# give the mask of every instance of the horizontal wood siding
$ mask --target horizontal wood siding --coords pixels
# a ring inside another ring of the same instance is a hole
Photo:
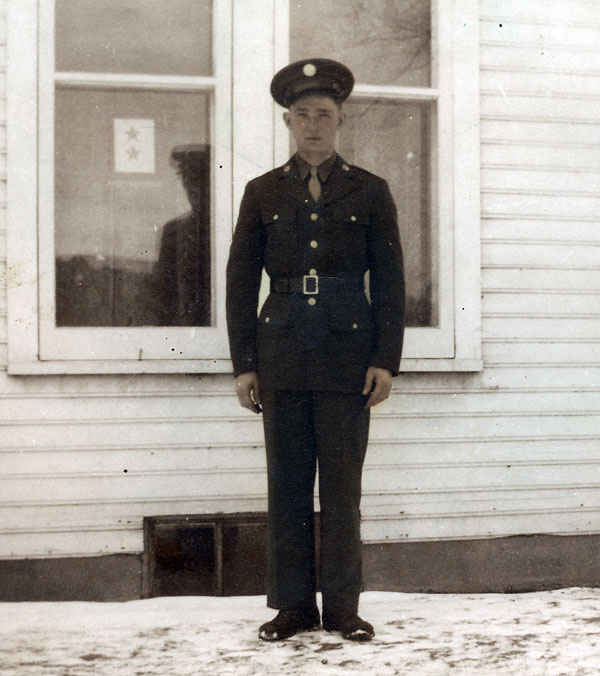
[[[370,445],[364,477],[363,534],[366,541],[487,538],[493,536],[538,533],[578,534],[600,531],[600,242],[598,231],[600,167],[600,19],[593,1],[481,0],[482,279],[484,371],[476,374],[406,374],[396,379],[391,399],[374,411]],[[260,418],[239,408],[228,377],[141,376],[7,377],[5,251],[6,125],[3,111],[0,121],[0,366],[0,558],[84,556],[142,551],[142,518],[148,515],[266,510],[265,452]],[[0,92],[4,93],[5,27],[2,18],[0,44]]]
[[[489,505],[499,513],[494,528],[521,528],[522,532],[599,532],[600,523],[600,438],[598,423],[600,404],[600,237],[598,232],[600,181],[600,121],[597,114],[600,99],[600,20],[596,3],[584,0],[572,2],[482,0],[481,5],[481,134],[483,345],[486,378],[495,381],[499,391],[490,398],[496,403],[517,396],[521,417],[512,417],[514,441],[507,442],[515,449],[519,468],[507,458],[507,466],[496,468],[506,499],[497,505],[492,484]],[[491,431],[505,435],[503,407],[499,406]],[[518,497],[508,495],[521,484],[530,486]]]

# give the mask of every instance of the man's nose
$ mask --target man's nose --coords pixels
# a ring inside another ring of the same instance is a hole
[[[307,125],[310,129],[314,129],[318,127],[319,118],[316,116],[309,116]]]

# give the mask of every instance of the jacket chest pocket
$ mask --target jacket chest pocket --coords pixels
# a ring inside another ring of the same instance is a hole
[[[365,258],[367,247],[367,235],[369,224],[369,216],[367,210],[359,204],[348,203],[336,207],[332,213],[331,220],[334,231],[334,238],[336,255],[351,259],[354,265],[358,264],[358,259]]]
[[[295,256],[297,249],[297,241],[296,212],[288,208],[272,207],[266,206],[262,211],[262,216],[265,232],[265,260],[267,266],[275,264],[279,261],[283,262]]]

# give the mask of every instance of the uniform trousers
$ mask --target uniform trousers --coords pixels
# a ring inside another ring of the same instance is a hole
[[[362,468],[367,447],[370,413],[364,406],[367,398],[359,394],[325,391],[268,390],[262,393],[263,416],[267,457],[269,505],[267,563],[267,605],[280,610],[315,606],[316,578],[314,535],[314,491],[316,468],[318,463],[320,515],[320,583],[323,600],[323,619],[332,621],[357,612],[362,582],[360,527],[360,509]]]

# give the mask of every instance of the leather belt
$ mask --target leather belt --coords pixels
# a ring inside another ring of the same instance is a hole
[[[364,291],[364,285],[363,277],[343,277],[321,276],[312,274],[300,277],[271,279],[270,286],[271,292],[280,293],[297,293],[307,295],[317,295],[321,293],[336,293],[354,291]]]

